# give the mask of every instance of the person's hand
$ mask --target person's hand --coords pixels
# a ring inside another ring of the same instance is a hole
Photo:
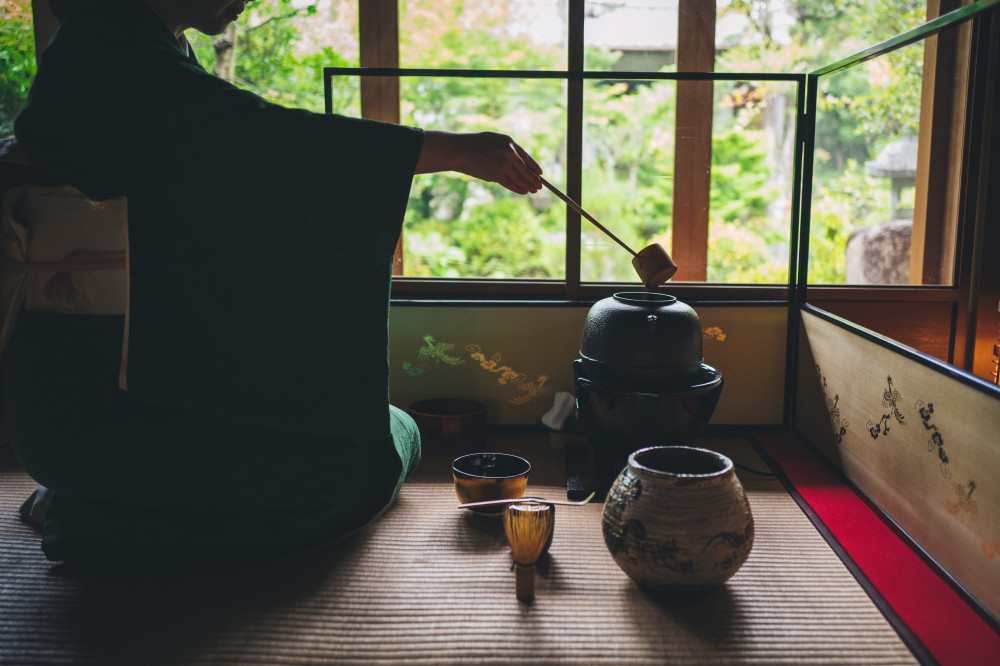
[[[542,186],[538,176],[542,172],[541,168],[530,155],[509,136],[491,132],[483,132],[474,134],[460,135],[465,145],[465,156],[467,163],[462,172],[485,181],[495,182],[518,194],[536,193]]]
[[[538,177],[542,170],[535,160],[509,136],[492,132],[458,134],[426,130],[423,148],[417,166],[416,173],[427,173],[450,170],[457,171],[488,182],[495,182],[516,193],[523,194],[537,192],[542,186]]]

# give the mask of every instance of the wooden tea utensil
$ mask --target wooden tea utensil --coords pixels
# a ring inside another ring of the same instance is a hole
[[[539,175],[540,182],[568,205],[576,212],[587,219],[600,230],[626,250],[633,255],[632,264],[643,283],[648,288],[654,288],[666,282],[676,273],[677,267],[670,256],[662,246],[657,243],[652,244],[637,253],[595,219],[577,203]]]
[[[544,504],[532,502],[524,502],[507,505],[503,515],[504,529],[511,547],[514,561],[516,590],[516,596],[520,601],[531,602],[534,597],[534,587],[535,565],[552,533],[554,525],[554,507],[550,504]]]
[[[570,506],[582,506],[587,504],[595,496],[596,490],[582,500],[550,500],[539,497],[525,497],[483,501],[459,504],[458,509],[471,509],[517,503],[537,503],[553,505]]]

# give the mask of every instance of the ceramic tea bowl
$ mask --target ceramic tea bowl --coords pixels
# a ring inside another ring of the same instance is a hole
[[[500,453],[474,453],[458,457],[453,461],[452,468],[456,492],[461,504],[504,499],[516,499],[524,496],[531,467],[528,461],[516,455]],[[501,505],[490,507],[481,507],[473,511],[485,515],[501,515],[505,507]]]

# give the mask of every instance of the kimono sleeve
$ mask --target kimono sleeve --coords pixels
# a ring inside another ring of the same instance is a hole
[[[227,86],[190,90],[177,80],[172,95],[143,101],[129,120],[130,136],[123,140],[123,172],[129,194],[130,299],[127,383],[131,398],[230,418],[239,422],[295,432],[382,439],[388,436],[387,320],[392,260],[423,135],[412,128],[279,107]]]

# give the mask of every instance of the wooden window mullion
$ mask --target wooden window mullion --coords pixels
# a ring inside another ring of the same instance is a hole
[[[964,129],[966,89],[968,75],[970,26],[964,25],[928,38],[925,43],[914,214],[911,238],[910,271],[910,285],[945,285],[954,282],[959,199],[962,171],[961,165]],[[927,17],[931,19],[957,8],[963,4],[960,0],[928,0]]]
[[[674,281],[707,281],[709,207],[711,178],[711,153],[714,87],[712,81],[677,81],[672,238],[672,255],[679,268]],[[715,3],[702,0],[680,0],[678,9],[677,72],[714,72],[715,48]]]
[[[583,86],[582,77],[567,79],[567,181],[565,186],[567,194],[576,201],[582,201]],[[566,252],[565,275],[567,300],[579,299],[581,275],[581,216],[567,206],[566,211]],[[582,72],[584,68],[584,36],[585,0],[569,0],[568,41],[568,72]]]
[[[394,68],[399,66],[398,0],[358,0],[359,20],[360,67],[370,67]],[[398,77],[366,77],[362,76],[360,80],[362,117],[396,124],[400,123],[400,86]],[[401,233],[394,253],[392,275],[403,275],[403,250]]]

